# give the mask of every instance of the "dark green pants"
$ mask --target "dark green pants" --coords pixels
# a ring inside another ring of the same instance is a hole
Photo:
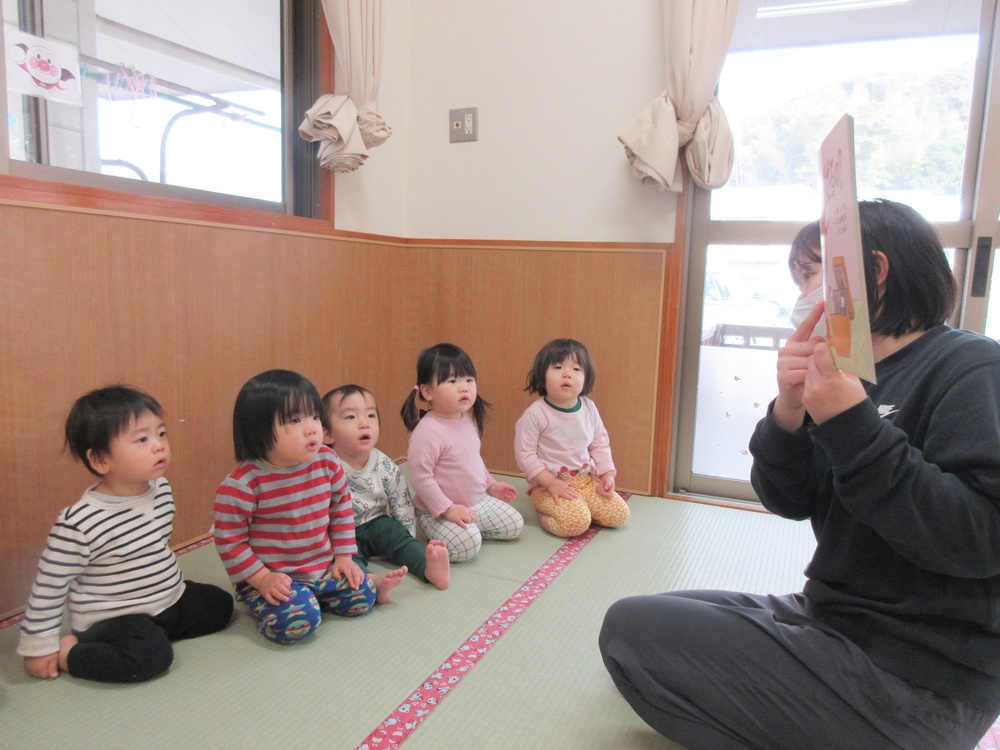
[[[353,559],[367,573],[367,561],[374,556],[384,557],[394,564],[407,566],[409,572],[426,581],[425,570],[427,562],[424,546],[412,536],[400,522],[390,516],[382,516],[371,521],[356,527],[356,537],[358,552]]]

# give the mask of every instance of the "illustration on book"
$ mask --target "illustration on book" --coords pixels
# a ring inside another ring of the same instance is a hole
[[[821,185],[823,200],[820,222],[828,341],[837,367],[872,383],[876,382],[863,262],[855,171],[853,118],[845,114],[824,140],[820,150],[821,168]]]

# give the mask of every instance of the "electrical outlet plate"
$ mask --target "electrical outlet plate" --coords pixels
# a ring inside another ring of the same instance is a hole
[[[449,111],[449,143],[474,141],[478,141],[478,107],[453,109]]]

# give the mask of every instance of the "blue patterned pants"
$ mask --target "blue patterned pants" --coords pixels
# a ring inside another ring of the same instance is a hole
[[[315,632],[322,619],[322,610],[327,609],[336,615],[352,617],[364,614],[374,605],[376,598],[375,586],[370,576],[366,575],[361,587],[356,590],[352,589],[346,578],[332,579],[329,570],[323,577],[318,579],[292,579],[290,600],[276,605],[271,605],[257,589],[246,583],[237,584],[235,598],[246,603],[256,619],[256,628],[269,640],[280,643],[292,643],[304,640]]]

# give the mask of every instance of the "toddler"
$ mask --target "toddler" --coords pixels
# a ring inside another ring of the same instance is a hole
[[[346,474],[352,495],[358,552],[353,558],[363,570],[367,570],[367,560],[374,555],[382,556],[440,589],[446,589],[450,583],[450,561],[444,541],[431,539],[425,549],[415,538],[414,508],[403,473],[393,460],[376,448],[380,430],[379,412],[372,393],[357,385],[344,385],[329,392],[322,398],[328,427],[324,433],[324,441],[335,451]]]
[[[592,391],[595,380],[594,364],[585,347],[574,339],[562,338],[548,342],[539,352],[528,375],[526,391],[538,394],[539,398],[528,407],[516,423],[514,448],[516,461],[529,481],[528,493],[532,500],[542,527],[551,534],[561,537],[573,537],[585,532],[592,522],[607,527],[621,527],[629,517],[629,507],[615,490],[616,469],[612,460],[608,435],[595,405],[587,396]]]
[[[243,386],[236,400],[233,419],[234,452],[239,463],[218,489],[214,507],[216,548],[235,588],[237,599],[246,603],[255,617],[258,630],[270,640],[281,643],[299,642],[313,634],[321,623],[321,607],[343,617],[365,614],[376,601],[388,601],[388,594],[406,572],[398,570],[372,580],[351,558],[357,552],[351,497],[343,471],[333,452],[323,445],[323,405],[316,389],[305,377],[287,370],[270,370],[254,377]]]
[[[476,370],[469,356],[453,344],[440,344],[420,352],[417,365],[417,383],[401,409],[402,420],[411,433],[408,451],[410,478],[416,493],[414,500],[417,520],[427,537],[445,541],[451,562],[468,560],[478,554],[483,540],[508,540],[516,538],[523,529],[523,517],[510,505],[518,495],[517,489],[509,484],[494,480],[480,456],[481,435],[489,404],[478,395]],[[427,412],[418,410],[417,397],[431,406]]]
[[[55,679],[61,670],[80,678],[117,683],[145,681],[166,672],[173,660],[171,641],[211,634],[226,627],[232,618],[233,597],[217,586],[184,580],[176,557],[169,545],[175,508],[170,485],[163,476],[171,460],[162,407],[152,396],[129,386],[112,386],[92,391],[75,401],[65,427],[65,441],[72,455],[99,479],[76,503],[62,511],[50,533],[22,625],[18,651],[30,676]],[[60,637],[63,609],[67,602],[71,634]]]

